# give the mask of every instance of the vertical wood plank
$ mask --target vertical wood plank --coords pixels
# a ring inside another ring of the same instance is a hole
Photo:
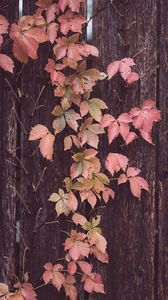
[[[53,162],[49,162],[42,157],[38,149],[38,140],[36,144],[28,141],[28,135],[22,134],[22,161],[28,173],[22,172],[21,181],[21,194],[27,206],[29,207],[31,214],[26,211],[24,207],[21,208],[21,231],[23,238],[21,241],[21,251],[20,255],[21,261],[21,272],[29,271],[30,275],[30,279],[35,287],[43,282],[41,277],[44,270],[43,265],[48,261],[55,263],[59,258],[63,258],[63,243],[66,237],[62,232],[60,235],[60,229],[66,230],[67,226],[67,222],[64,217],[52,224],[46,225],[46,222],[51,222],[56,220],[56,214],[54,208],[54,204],[48,201],[49,197],[52,192],[57,192],[59,188],[63,186],[63,179],[67,176],[69,169],[69,162],[63,150],[63,136],[58,137],[55,146],[55,154]],[[22,76],[22,82],[23,97],[21,113],[21,118],[28,133],[32,127],[39,123],[46,126],[52,130],[53,115],[51,117],[51,111],[58,102],[54,96],[49,77],[45,69],[49,57],[52,58],[52,49],[47,45],[41,45],[39,53],[39,59],[36,61],[29,61],[29,64],[25,66]],[[42,300],[47,298],[51,299],[64,299],[64,294],[57,292],[56,288],[49,286],[37,290],[39,298]],[[34,1],[24,0],[24,15],[33,14],[35,10],[35,6]],[[33,116],[32,113],[36,101],[40,93],[45,85],[44,91],[38,101],[37,108]],[[23,263],[22,259],[22,255],[26,255]]]
[[[16,203],[17,199],[15,190],[16,188],[17,169],[15,164],[17,164],[16,160],[12,157],[11,153],[15,154],[17,145],[17,120],[13,108],[16,107],[16,100],[14,95],[6,81],[6,79],[10,82],[14,88],[14,77],[5,72],[1,68],[0,73],[0,146],[0,219],[0,281],[11,283],[13,280],[13,274],[16,270],[15,265],[17,260],[15,251],[16,247],[15,238],[16,232],[15,228],[16,224],[15,214],[16,210]],[[8,18],[9,22],[13,22],[18,17],[18,0],[7,0],[0,3],[0,14],[4,15]],[[1,51],[9,52],[9,42],[6,47]]]
[[[159,127],[159,136],[158,159],[158,163],[157,168],[159,178],[158,195],[158,205],[159,209],[158,222],[158,231],[159,235],[158,242],[158,252],[159,256],[158,263],[158,269],[156,270],[158,273],[158,292],[157,299],[166,300],[168,299],[168,233],[168,203],[167,199],[168,181],[168,96],[167,92],[168,88],[167,80],[168,76],[168,3],[166,0],[158,2],[158,22],[160,26],[159,33],[158,48],[159,46],[159,55],[158,59],[159,71],[158,90],[160,110],[161,109],[162,120]]]
[[[88,299],[113,299],[117,300],[126,299],[132,300],[137,299],[151,300],[155,299],[154,282],[155,276],[154,272],[155,258],[155,179],[156,157],[156,149],[145,142],[137,140],[124,151],[131,159],[131,163],[142,170],[142,174],[150,183],[150,194],[144,193],[140,202],[133,198],[127,188],[119,189],[119,194],[117,198],[114,202],[109,204],[103,215],[103,228],[108,241],[108,246],[110,259],[110,263],[107,267],[97,263],[97,269],[100,270],[106,286],[107,295],[91,297]],[[107,5],[105,10],[98,13],[104,5],[105,1],[94,1],[94,15],[98,16],[94,18],[93,25],[93,44],[97,46],[100,50],[100,62],[96,64],[102,71],[106,71],[107,66],[112,60],[136,56],[137,69],[141,75],[141,81],[127,89],[120,78],[115,78],[113,81],[102,83],[100,89],[96,91],[98,96],[107,101],[113,115],[118,116],[121,112],[128,111],[133,106],[139,105],[143,99],[151,98],[156,99],[157,52],[157,44],[156,27],[157,23],[156,4],[157,0],[141,1],[136,0],[134,1],[107,1]],[[102,159],[105,159],[108,152],[120,152],[121,148],[117,142],[110,146],[104,147],[107,142],[104,138],[100,146]],[[153,142],[157,143],[155,137]],[[119,96],[116,96],[116,91]]]

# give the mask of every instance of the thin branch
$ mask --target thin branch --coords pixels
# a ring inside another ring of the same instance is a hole
[[[36,186],[33,184],[34,193],[35,192],[37,192],[37,190],[39,187],[39,186],[41,183],[46,170],[47,170],[47,167],[45,167],[42,172],[39,180]]]
[[[37,109],[37,105],[39,101],[46,86],[45,84],[41,89],[37,98],[34,105],[34,108],[33,108],[31,116],[33,117],[36,109]]]
[[[29,215],[31,215],[31,213],[27,205],[23,199],[21,195],[16,189],[15,187],[11,186],[10,185],[11,190],[12,188],[15,193],[16,193],[20,200],[23,204]]]
[[[5,80],[9,87],[16,99],[20,102],[20,99],[14,90],[11,84],[7,78],[5,78]]]
[[[25,134],[27,134],[28,133],[25,128],[24,125],[19,117],[19,116],[14,106],[12,109],[14,112],[18,121],[20,124]]]

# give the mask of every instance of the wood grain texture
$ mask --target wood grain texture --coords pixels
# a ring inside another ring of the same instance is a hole
[[[108,209],[104,211],[103,224],[104,232],[107,238],[110,260],[110,264],[107,266],[97,265],[105,282],[107,295],[91,297],[88,299],[113,299],[118,300],[151,299],[155,299],[154,282],[155,276],[154,272],[155,258],[155,179],[156,157],[156,149],[145,142],[138,140],[123,151],[131,158],[131,163],[142,170],[142,174],[150,183],[150,194],[144,193],[140,202],[131,196],[129,191],[126,187],[119,190],[119,194],[114,202],[109,204]],[[93,42],[100,50],[100,61],[97,65],[102,71],[106,71],[107,66],[112,60],[136,56],[137,71],[141,74],[140,82],[128,88],[126,88],[123,82],[119,77],[109,82],[103,83],[97,93],[101,98],[107,101],[113,115],[117,116],[122,112],[142,103],[142,100],[150,97],[156,100],[157,62],[157,37],[155,33],[157,24],[156,1],[140,1],[113,1],[113,6],[109,0],[106,9],[95,18],[93,24]],[[108,152],[121,152],[120,146],[123,142],[115,143],[111,146],[104,147],[107,142],[104,138],[100,146],[101,156],[104,160]],[[94,1],[94,14],[104,5],[105,1]],[[155,144],[157,142],[154,137]],[[116,91],[119,96],[116,96]]]
[[[157,248],[159,256],[158,263],[157,275],[158,281],[158,300],[168,300],[168,192],[167,194],[168,188],[168,92],[168,86],[167,82],[168,74],[168,2],[165,0],[158,3],[159,16],[158,17],[158,24],[160,24],[158,31],[159,36],[158,43],[158,49],[159,53],[158,58],[158,73],[159,77],[158,80],[158,103],[160,107],[161,111],[162,120],[159,127],[159,137],[158,156],[158,163],[157,168],[159,180],[158,187],[159,191],[157,201],[158,199],[158,241]]]
[[[21,243],[21,250],[20,257],[22,266],[21,271],[26,271],[30,272],[30,278],[33,284],[36,286],[44,282],[40,279],[44,271],[43,264],[49,261],[55,264],[58,259],[63,257],[63,243],[65,239],[65,234],[60,233],[60,229],[67,230],[67,222],[65,217],[60,218],[60,222],[56,220],[56,213],[54,209],[54,204],[48,201],[49,197],[52,192],[57,192],[59,188],[63,186],[63,179],[67,176],[69,167],[68,157],[63,150],[63,136],[58,137],[55,144],[55,153],[53,161],[49,162],[42,157],[39,152],[38,147],[39,142],[35,143],[28,142],[28,136],[23,133],[21,142],[22,144],[22,161],[28,173],[22,172],[21,181],[21,192],[24,199],[30,210],[31,214],[28,214],[24,207],[21,208],[21,231],[25,241]],[[54,97],[53,90],[51,86],[49,76],[44,69],[48,61],[48,57],[52,57],[52,49],[47,45],[41,45],[38,60],[29,62],[25,67],[22,76],[23,88],[23,97],[21,113],[22,120],[27,131],[30,132],[31,128],[38,123],[43,124],[52,130],[52,123],[54,119],[51,112],[59,100]],[[56,298],[61,300],[64,297],[62,293],[58,293],[56,289],[51,287],[46,287],[39,290],[39,299],[46,299],[47,296],[51,300]],[[35,9],[34,1],[24,1],[24,14],[32,14]],[[35,104],[41,90],[45,86],[44,91],[39,99],[34,115],[32,116]],[[23,266],[22,257],[25,253],[25,260]],[[46,225],[46,222],[51,222],[56,221],[55,223]],[[26,245],[27,250],[24,249]]]
[[[16,168],[17,162],[11,155],[10,150],[14,154],[16,153],[17,137],[17,121],[15,113],[13,108],[16,108],[16,100],[14,95],[6,81],[6,78],[11,84],[15,90],[13,76],[6,72],[0,70],[0,142],[0,281],[6,282],[8,281],[9,283],[13,282],[13,273],[16,271],[15,266],[16,261],[15,252],[16,248],[15,239],[16,232],[15,227],[16,223],[15,215],[16,207],[16,203],[17,199],[15,190],[16,188],[16,184],[17,172],[20,168]],[[17,1],[8,0],[0,3],[0,13],[6,16],[11,23],[17,18]],[[9,42],[5,50],[8,54]]]

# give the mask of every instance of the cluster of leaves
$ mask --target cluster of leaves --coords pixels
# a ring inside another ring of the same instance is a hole
[[[72,157],[72,164],[70,168],[70,176],[64,179],[65,187],[51,194],[49,201],[54,202],[58,218],[61,214],[71,217],[72,225],[71,231],[67,235],[64,245],[65,255],[65,264],[53,264],[49,262],[44,265],[43,281],[47,284],[52,283],[58,291],[63,287],[67,296],[72,300],[77,300],[77,292],[76,283],[81,282],[85,291],[89,293],[105,293],[104,286],[100,274],[93,271],[93,267],[89,262],[90,255],[103,263],[108,263],[107,242],[100,227],[101,217],[95,215],[89,220],[81,213],[80,209],[83,202],[87,201],[93,211],[96,205],[102,201],[106,204],[115,197],[115,187],[128,182],[133,195],[139,199],[143,190],[149,191],[148,184],[144,178],[139,175],[140,169],[130,166],[129,158],[121,153],[109,153],[102,168],[98,155],[99,137],[107,131],[109,144],[121,135],[126,145],[131,144],[140,134],[148,143],[153,144],[151,134],[153,123],[160,121],[160,113],[153,100],[145,100],[140,108],[135,107],[119,116],[113,116],[109,114],[104,114],[104,110],[108,109],[107,104],[101,99],[92,97],[93,88],[99,80],[110,79],[119,72],[128,85],[139,80],[139,75],[131,69],[135,64],[133,58],[125,58],[113,62],[107,67],[107,75],[95,68],[87,68],[86,58],[90,55],[98,57],[99,53],[97,48],[82,41],[80,35],[82,27],[86,23],[86,19],[79,13],[81,4],[85,0],[59,0],[57,5],[50,0],[39,0],[35,3],[38,7],[34,16],[24,16],[16,23],[10,26],[5,17],[0,16],[0,44],[4,43],[2,35],[8,33],[13,41],[13,53],[16,59],[23,63],[27,63],[29,59],[37,59],[39,44],[46,42],[51,43],[53,50],[53,56],[49,58],[45,69],[49,74],[56,99],[56,104],[52,112],[53,118],[53,132],[52,134],[44,124],[38,124],[32,128],[29,137],[30,141],[39,140],[39,148],[43,157],[49,160],[53,160],[54,150],[54,144],[58,134],[68,128],[71,134],[64,137],[64,150],[68,151],[73,147],[77,150]],[[31,284],[27,282],[15,285],[16,293],[10,293],[7,286],[2,284],[0,288],[0,295],[3,299],[24,300],[36,300],[36,295]],[[13,72],[14,63],[6,54],[0,54],[0,65],[5,71]],[[111,179],[117,182],[111,189]],[[106,175],[102,170],[106,167]],[[80,281],[77,276],[81,276]]]

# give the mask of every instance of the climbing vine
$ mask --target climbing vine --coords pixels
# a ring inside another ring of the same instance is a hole
[[[107,133],[108,143],[112,144],[114,140],[121,136],[126,147],[136,139],[141,137],[153,145],[151,134],[154,122],[160,121],[160,112],[157,108],[154,100],[148,99],[143,101],[141,107],[134,107],[129,111],[117,116],[109,115],[107,105],[104,100],[94,97],[92,93],[95,85],[104,80],[111,80],[118,72],[122,78],[124,85],[136,84],[140,76],[134,71],[135,61],[129,57],[109,63],[106,74],[93,67],[87,68],[87,57],[92,56],[99,57],[99,52],[97,48],[85,42],[82,38],[82,29],[87,25],[87,21],[80,13],[80,6],[85,0],[59,0],[57,4],[49,0],[37,0],[37,9],[34,15],[24,16],[19,19],[18,23],[10,24],[4,16],[0,15],[0,44],[1,48],[0,59],[0,67],[5,71],[13,73],[14,69],[14,61],[3,51],[4,39],[8,34],[13,43],[12,49],[15,59],[24,64],[28,63],[30,58],[34,60],[38,58],[38,49],[41,43],[51,43],[53,50],[53,56],[49,57],[44,72],[48,72],[53,88],[55,99],[55,106],[52,111],[53,121],[53,132],[49,131],[45,124],[38,124],[31,129],[29,136],[30,141],[39,140],[39,149],[43,157],[48,160],[53,160],[54,144],[59,134],[67,128],[70,133],[64,139],[64,151],[68,151],[71,161],[71,167],[61,187],[56,191],[52,191],[49,199],[52,203],[58,217],[63,214],[71,220],[71,230],[63,233],[66,235],[64,244],[65,258],[62,263],[56,261],[54,266],[51,262],[47,262],[44,266],[43,280],[45,285],[53,284],[58,291],[64,287],[66,295],[72,300],[76,300],[78,292],[77,288],[79,281],[82,285],[84,290],[89,293],[105,293],[103,281],[100,274],[95,272],[92,264],[93,258],[103,263],[108,263],[107,243],[101,228],[101,215],[96,213],[95,207],[102,203],[105,205],[115,198],[116,188],[122,184],[129,184],[131,193],[140,201],[142,190],[149,192],[148,182],[140,174],[140,170],[130,164],[129,158],[120,151],[120,153],[110,152],[103,163],[99,158],[99,137]],[[23,282],[17,282],[11,290],[5,283],[0,283],[0,295],[1,299],[25,300],[35,300],[37,295],[26,274]],[[84,215],[82,206],[86,201],[91,208],[92,213],[90,218]],[[71,148],[75,152],[71,155]]]

